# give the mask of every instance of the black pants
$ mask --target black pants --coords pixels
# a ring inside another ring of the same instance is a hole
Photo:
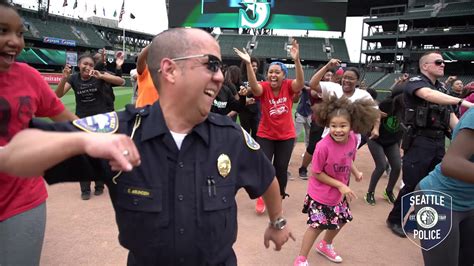
[[[82,193],[86,192],[90,192],[91,190],[90,185],[91,187],[91,181],[87,181],[83,182],[80,182],[81,191]],[[103,190],[104,188],[104,182],[102,181],[95,181],[95,190]]]
[[[388,158],[388,163],[392,169],[390,173],[389,180],[386,189],[387,191],[392,192],[395,185],[399,177],[400,172],[401,168],[401,161],[400,148],[399,143],[394,143],[390,145],[384,146],[377,142],[373,140],[367,139],[367,144],[370,152],[374,160],[375,164],[375,168],[372,173],[369,185],[368,192],[374,192],[377,184],[380,178],[387,167],[387,160]]]
[[[437,164],[440,163],[445,153],[445,137],[435,139],[422,136],[417,136],[413,141],[412,145],[405,153],[403,159],[403,165],[402,167],[404,187],[400,191],[392,209],[388,216],[387,221],[393,224],[397,224],[401,225],[401,200],[403,196],[411,192],[413,192],[418,183],[432,171]]]
[[[311,155],[313,155],[315,149],[315,145],[323,138],[321,137],[324,131],[324,127],[323,127],[319,125],[314,121],[313,120],[310,126],[309,140],[308,145],[306,149],[306,152]]]
[[[239,116],[240,124],[247,132],[251,134],[252,138],[256,140],[258,136],[256,136],[259,124],[259,113],[257,109],[256,111],[258,112],[253,112],[246,109],[243,110],[243,111],[239,113]]]
[[[288,177],[287,175],[288,165],[290,161],[294,143],[295,139],[281,140],[273,140],[262,138],[258,138],[258,142],[261,146],[263,151],[267,157],[271,162],[273,158],[273,163],[275,170],[277,179],[279,183],[281,196],[285,198],[286,192],[285,193]]]

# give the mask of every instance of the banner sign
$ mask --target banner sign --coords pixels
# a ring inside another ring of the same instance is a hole
[[[44,37],[43,42],[46,43],[59,45],[70,46],[75,47],[76,45],[76,41],[72,40],[67,40],[58,38],[50,37]]]

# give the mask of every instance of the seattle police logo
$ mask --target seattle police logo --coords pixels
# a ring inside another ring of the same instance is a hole
[[[423,250],[427,251],[439,245],[450,233],[452,225],[452,197],[442,192],[431,190],[420,190],[403,195],[401,204],[402,210],[402,227],[408,239]]]
[[[73,125],[82,130],[86,132],[93,133],[111,133],[109,134],[115,133],[118,129],[118,117],[116,112],[110,112],[108,113],[100,114],[79,119],[73,121]]]
[[[250,149],[254,150],[258,150],[260,149],[260,145],[256,142],[246,130],[241,127],[244,137],[246,144]]]

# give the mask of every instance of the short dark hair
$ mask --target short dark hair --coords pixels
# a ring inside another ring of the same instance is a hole
[[[79,64],[84,58],[88,58],[92,59],[93,62],[95,62],[95,61],[92,54],[91,54],[87,52],[82,54],[78,57],[77,63]]]
[[[351,71],[355,73],[357,77],[358,81],[360,78],[360,73],[358,68],[353,67],[349,67],[347,68],[346,68],[344,72]]]
[[[160,63],[163,58],[175,58],[184,56],[202,48],[202,44],[198,42],[198,43],[189,41],[189,34],[190,30],[199,30],[201,29],[175,28],[171,28],[160,33],[155,36],[152,41],[149,48],[146,62],[155,87],[160,91],[158,72],[160,68]],[[201,30],[202,31],[208,34],[206,31]]]

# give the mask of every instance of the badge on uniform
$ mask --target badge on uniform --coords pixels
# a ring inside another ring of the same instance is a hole
[[[225,154],[222,154],[218,157],[217,162],[217,166],[219,174],[224,178],[226,178],[230,172],[231,170],[231,162],[229,156]]]
[[[422,79],[418,76],[417,76],[410,78],[409,81],[421,81]]]
[[[118,117],[116,112],[108,112],[110,113],[99,114],[79,119],[73,121],[73,125],[82,130],[86,132],[93,133],[107,133],[114,134],[118,129],[119,124],[118,121]]]
[[[246,144],[250,149],[254,150],[258,150],[260,149],[260,145],[256,142],[246,130],[241,127],[241,128],[243,132],[244,137]]]

